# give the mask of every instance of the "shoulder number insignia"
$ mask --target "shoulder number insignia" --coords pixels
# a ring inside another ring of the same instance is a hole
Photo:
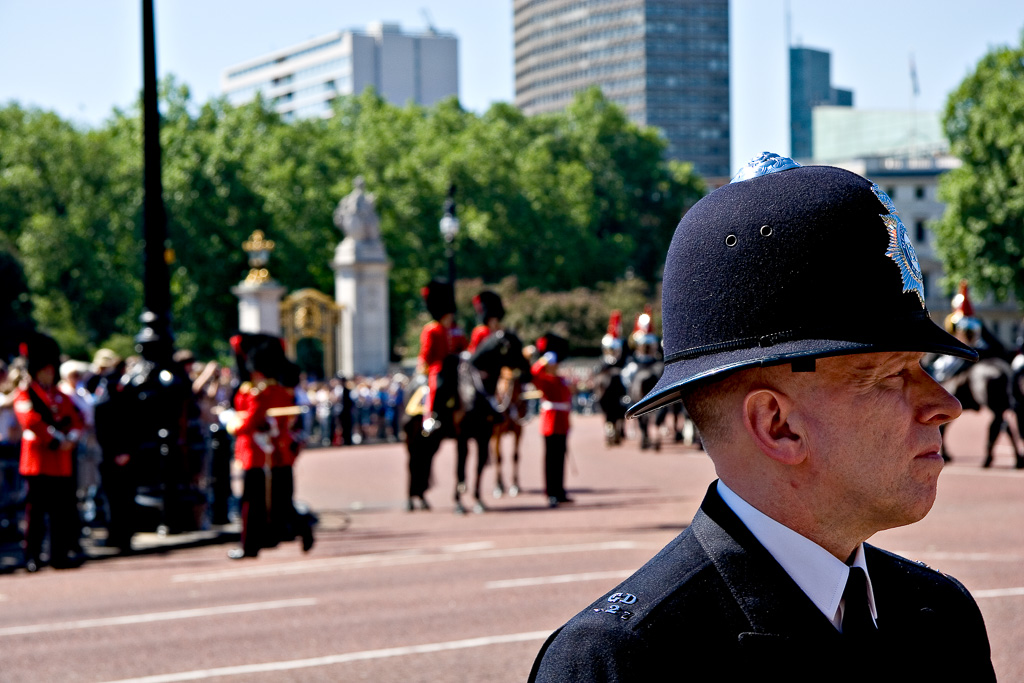
[[[622,620],[628,620],[634,613],[625,609],[624,610],[623,605],[633,605],[637,600],[636,596],[628,593],[616,592],[609,596],[606,601],[611,604],[604,608],[594,608],[593,611],[599,613],[603,613],[616,616]]]

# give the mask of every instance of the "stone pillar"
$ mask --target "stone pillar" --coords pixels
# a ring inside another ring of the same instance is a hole
[[[335,299],[341,308],[337,367],[347,378],[357,374],[368,375],[384,375],[388,370],[390,355],[388,288],[389,266],[383,245],[379,240],[357,240],[349,235],[337,246],[332,264],[335,274]]]
[[[239,299],[239,328],[240,332],[269,334],[277,336],[281,336],[281,325],[280,302],[285,292],[285,288],[279,285],[273,279],[257,284],[245,280],[231,290]]]

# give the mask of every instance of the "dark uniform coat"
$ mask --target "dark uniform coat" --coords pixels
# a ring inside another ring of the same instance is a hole
[[[878,632],[869,645],[851,646],[723,502],[712,485],[691,526],[635,574],[571,620],[546,642],[534,665],[530,681],[610,681],[715,680],[856,681],[899,680],[995,681],[985,626],[977,604],[958,580],[872,546],[864,546],[878,612]]]

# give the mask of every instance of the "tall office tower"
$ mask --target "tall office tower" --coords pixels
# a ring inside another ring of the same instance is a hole
[[[823,105],[849,107],[853,105],[853,91],[834,88],[831,84],[830,59],[830,52],[800,47],[791,47],[789,51],[790,61],[790,103],[791,157],[810,160],[813,153],[813,119],[812,112],[814,107]]]
[[[353,30],[339,31],[232,66],[224,71],[221,80],[221,89],[232,103],[239,104],[253,99],[259,90],[285,118],[331,115],[331,103],[336,96],[361,93],[367,86],[372,86],[386,99],[398,105],[411,101],[424,105],[430,105],[448,96],[458,96],[457,37],[432,30],[417,34],[403,33],[398,25],[378,22],[370,25],[365,33]]]
[[[693,162],[698,173],[710,177],[727,178],[730,173],[729,66],[729,0],[514,0],[516,105],[528,115],[557,111],[567,106],[578,92],[597,84],[609,99],[621,105],[634,123],[659,127],[668,139],[668,157]]]

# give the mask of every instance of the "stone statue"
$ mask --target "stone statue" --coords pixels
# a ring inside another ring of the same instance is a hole
[[[354,190],[340,201],[334,213],[334,222],[347,238],[351,238],[358,242],[380,242],[380,234],[379,217],[375,211],[375,196],[365,192],[365,182],[362,176],[357,176],[353,182]]]

